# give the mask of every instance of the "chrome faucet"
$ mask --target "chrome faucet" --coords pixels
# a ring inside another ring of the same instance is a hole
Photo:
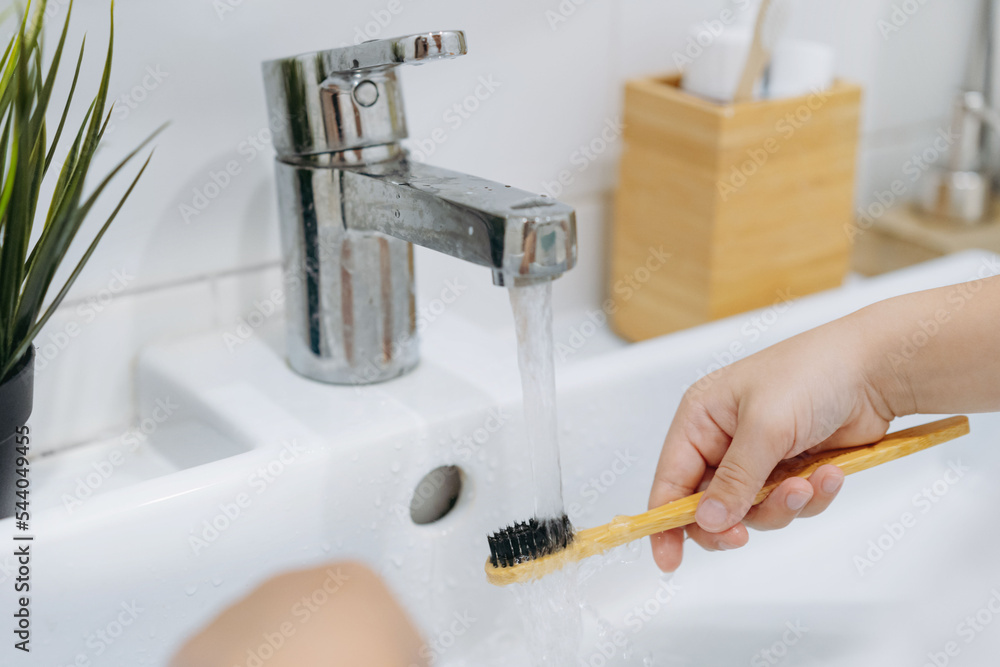
[[[552,199],[479,178],[411,161],[400,142],[407,137],[404,108],[395,66],[457,57],[466,53],[466,39],[462,31],[445,31],[367,42],[358,45],[265,62],[263,72],[274,143],[286,294],[287,348],[290,365],[297,372],[314,380],[342,384],[365,384],[393,378],[411,370],[418,363],[412,243],[491,268],[495,285],[524,285],[553,279],[573,267],[577,258],[574,209]]]

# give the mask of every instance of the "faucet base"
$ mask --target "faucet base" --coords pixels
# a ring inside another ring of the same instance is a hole
[[[414,293],[412,244],[377,232],[346,229],[341,214],[340,170],[278,162],[276,168],[282,237],[288,360],[294,370],[307,378],[334,384],[368,384],[395,378],[413,369],[419,360]]]

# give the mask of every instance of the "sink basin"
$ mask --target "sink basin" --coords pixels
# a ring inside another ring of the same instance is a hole
[[[129,434],[34,462],[35,519],[34,659],[43,665],[164,665],[183,640],[226,606],[275,573],[337,559],[361,559],[383,575],[426,637],[438,665],[528,665],[516,595],[485,583],[486,535],[508,521],[529,517],[533,500],[524,492],[528,463],[505,456],[510,444],[524,438],[513,332],[491,332],[445,314],[425,337],[423,361],[415,372],[392,382],[366,387],[329,387],[298,378],[285,366],[279,332],[268,330],[230,350],[220,333],[148,348],[138,364],[142,424]],[[996,524],[1000,490],[992,480],[1000,464],[1000,416],[973,416],[971,436],[849,478],[841,497],[826,514],[774,533],[752,533],[749,548],[723,554],[690,549],[680,572],[670,580],[656,572],[645,541],[582,564],[577,573],[584,628],[583,665],[777,665],[935,664],[928,655],[960,655],[962,664],[989,664],[1000,649],[1000,624],[989,626],[1000,606],[1000,532],[976,529]],[[557,369],[566,504],[574,524],[583,528],[644,510],[654,467],[669,421],[685,388],[718,365],[893,294],[996,274],[1000,256],[969,252],[633,346],[571,357]],[[432,471],[457,466],[462,490],[450,508],[456,478]],[[419,526],[410,515],[415,501],[417,514],[445,515]],[[0,571],[6,588],[14,574],[9,556]],[[925,417],[901,420],[892,430],[931,420]]]

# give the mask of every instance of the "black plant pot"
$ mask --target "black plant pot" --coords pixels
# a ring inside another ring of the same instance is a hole
[[[27,433],[23,429],[31,413],[33,404],[34,350],[32,346],[15,368],[12,376],[6,381],[0,383],[0,518],[13,517],[16,499],[16,460],[18,456],[16,449],[20,435]],[[26,442],[26,438],[21,437],[22,442]]]

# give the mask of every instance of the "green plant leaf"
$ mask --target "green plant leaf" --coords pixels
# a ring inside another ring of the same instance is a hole
[[[82,42],[80,51],[76,65],[73,79],[62,114],[45,161],[44,169],[46,174],[50,165],[62,133],[71,105],[76,88],[83,59],[85,47],[85,37]]]
[[[12,192],[13,184],[12,180],[16,172],[16,154],[11,156],[9,161],[7,155],[12,119],[9,114],[4,124],[3,136],[0,139],[0,174],[4,174],[0,179],[2,182],[12,181],[9,188],[5,187],[2,191],[5,196],[4,202],[4,206],[0,207],[0,234],[2,234],[3,227],[5,219],[6,205]],[[10,144],[11,149],[16,147],[16,142]]]
[[[29,330],[23,343],[15,349],[10,361],[0,372],[0,378],[5,377],[13,368],[16,363],[26,352],[31,343],[54,313],[65,297],[107,230],[123,206],[146,169],[152,157],[152,152],[148,157],[108,219],[106,220],[67,280],[52,302]]]
[[[0,221],[6,220],[7,209],[16,184],[15,179],[17,171],[17,141],[10,144],[12,152],[2,191],[0,191]],[[2,145],[0,145],[0,151],[6,156],[7,144],[12,118],[8,116],[4,131]],[[4,318],[0,318],[0,341],[7,340],[7,331],[12,323]],[[2,231],[2,225],[0,225],[0,231]]]
[[[28,240],[26,217],[30,204],[28,200],[31,181],[29,157],[30,151],[29,124],[31,100],[30,77],[28,70],[30,54],[27,44],[26,28],[28,13],[27,9],[19,28],[15,51],[9,64],[13,66],[12,109],[15,142],[17,146],[17,160],[15,168],[28,185],[14,188],[7,212],[0,251],[0,315],[7,324],[4,338],[0,343],[0,353],[9,354],[13,346],[14,318],[23,277],[24,261]]]
[[[110,33],[101,81],[59,171],[38,240],[30,246],[31,231],[43,182],[53,162],[77,88],[85,50],[85,40],[81,44],[69,93],[62,107],[58,125],[50,142],[46,120],[54,86],[64,53],[73,6],[72,0],[50,64],[46,70],[41,61],[46,0],[40,0],[25,7],[16,30],[0,59],[0,121],[4,125],[0,139],[0,382],[8,375],[64,298],[150,163],[150,154],[58,293],[46,306],[52,281],[88,215],[113,180],[163,128],[157,130],[118,163],[85,198],[84,187],[97,150],[109,126],[113,105],[108,109],[108,93],[114,49],[114,5],[111,1]]]
[[[7,63],[10,56],[12,52],[15,40],[15,37],[12,37],[7,46],[2,57],[0,57],[0,70],[6,70]]]
[[[0,190],[0,220],[5,219],[6,211],[15,186],[15,179],[17,171],[17,142],[11,144],[12,153],[9,166],[3,182],[2,190]],[[0,158],[6,154],[7,146],[10,130],[10,118],[4,126],[2,138],[0,142]]]
[[[64,47],[68,31],[70,19],[73,7],[73,2],[71,0],[68,6],[67,14],[59,40],[47,75],[45,81],[40,90],[35,113],[36,115],[34,122],[38,125],[44,123],[45,114],[48,108],[49,101]],[[39,62],[38,72],[41,73],[41,63]]]
[[[54,217],[68,202],[66,197],[71,178],[75,172],[85,130],[89,124],[89,120],[94,110],[94,105],[92,102],[83,120],[61,170],[56,186],[45,225],[45,229],[47,232]]]
[[[84,117],[58,178],[41,237],[35,245],[27,261],[29,274],[33,272],[39,257],[47,256],[53,234],[57,234],[61,227],[54,221],[62,219],[64,215],[78,204],[81,188],[73,185],[81,181],[82,176],[78,169],[80,152],[85,132],[89,125],[96,103],[92,103]]]
[[[22,307],[18,309],[15,322],[15,331],[20,336],[22,331],[26,334],[31,323],[37,317],[55,272],[65,255],[82,222],[105,188],[122,169],[150,142],[165,128],[161,126],[114,167],[82,205],[72,210],[70,214],[74,218],[61,224],[54,224],[53,228],[61,232],[50,245],[52,256],[44,264],[52,267],[52,271],[31,271],[22,294]]]

